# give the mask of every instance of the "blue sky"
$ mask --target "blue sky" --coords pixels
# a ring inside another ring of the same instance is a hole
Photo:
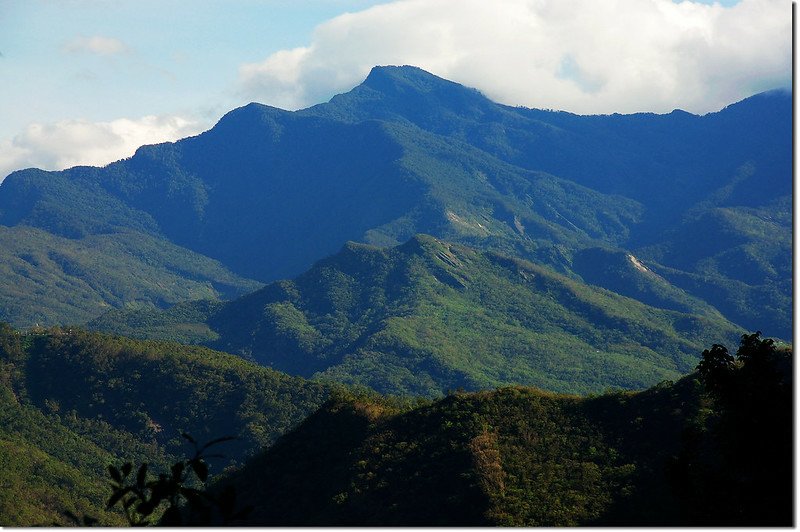
[[[366,0],[282,1],[228,0],[205,1],[149,0],[111,1],[0,0],[0,52],[3,56],[0,66],[4,80],[16,80],[12,84],[5,83],[0,135],[7,135],[32,121],[50,121],[80,117],[92,120],[110,120],[125,116],[172,113],[230,104],[235,98],[230,92],[241,63],[261,60],[272,51],[304,45],[316,25],[344,12],[364,9],[379,2]],[[70,43],[81,37],[89,38],[101,36],[121,42],[125,50],[106,54],[74,49],[68,52]]]
[[[30,166],[57,169],[80,163],[102,164],[130,155],[139,144],[171,140],[207,129],[227,110],[254,100],[291,110],[317,103],[356,85],[374,64],[415,64],[434,73],[477,88],[494,99],[509,104],[562,109],[584,113],[687,110],[700,113],[711,111],[759,91],[788,85],[791,71],[790,1],[786,0],[727,0],[723,3],[661,0],[504,0],[500,2],[473,0],[0,0],[0,71],[3,83],[0,129],[0,180],[11,170]]]

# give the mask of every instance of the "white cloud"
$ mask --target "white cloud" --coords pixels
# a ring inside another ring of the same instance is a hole
[[[732,7],[666,0],[505,0],[499,3],[480,0],[400,0],[358,12],[341,15],[317,27],[308,46],[274,53],[261,62],[241,65],[239,87],[245,97],[292,110],[323,101],[358,84],[375,64],[413,64],[438,75],[474,87],[501,103],[593,113],[649,111],[665,112],[677,107],[700,113],[716,110],[756,92],[791,83],[791,3],[787,0],[744,0]]]
[[[72,39],[64,43],[62,50],[69,53],[86,53],[109,56],[128,52],[130,49],[125,43],[115,38],[96,35],[91,37],[79,36]]]
[[[36,167],[48,170],[58,170],[78,165],[103,165],[133,155],[138,146],[175,140],[195,134],[207,128],[209,124],[179,116],[166,115],[162,116],[147,116],[137,119],[122,118],[108,122],[92,122],[85,120],[67,120],[49,124],[32,123],[23,131],[14,137],[0,142],[0,181],[14,170],[31,167]]]

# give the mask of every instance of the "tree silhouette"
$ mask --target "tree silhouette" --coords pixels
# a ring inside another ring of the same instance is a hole
[[[703,352],[703,359],[697,367],[698,374],[713,402],[716,414],[710,425],[710,448],[715,450],[714,467],[699,482],[703,485],[694,491],[706,494],[706,501],[697,501],[697,509],[711,524],[751,526],[788,526],[792,524],[793,418],[791,351],[778,350],[773,340],[762,338],[759,332],[742,335],[735,361],[723,346],[717,345]]]
[[[710,350],[704,350],[702,354],[702,359],[696,368],[701,379],[705,384],[707,391],[714,393],[721,393],[729,384],[732,376],[735,370],[735,358],[730,354],[725,346],[718,344],[714,344]]]
[[[228,486],[217,492],[210,491],[206,485],[209,475],[208,458],[222,458],[221,454],[205,454],[210,447],[235,439],[234,437],[221,437],[200,446],[189,434],[181,433],[182,437],[194,446],[193,457],[174,463],[168,472],[153,476],[144,462],[137,469],[129,462],[119,467],[110,464],[108,468],[112,483],[112,494],[107,501],[107,510],[120,504],[128,524],[132,526],[215,526],[236,525],[253,509],[248,507],[236,510],[236,495],[234,486]],[[99,524],[97,519],[90,516],[77,517],[69,512],[64,513],[77,526],[91,526]]]

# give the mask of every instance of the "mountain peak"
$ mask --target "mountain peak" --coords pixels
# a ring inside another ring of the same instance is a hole
[[[758,93],[731,104],[725,107],[719,112],[709,114],[716,115],[728,114],[739,115],[748,115],[758,116],[764,113],[769,113],[781,117],[786,120],[791,120],[791,104],[792,94],[789,89],[779,88]]]
[[[243,106],[235,108],[222,116],[217,125],[236,127],[246,126],[248,124],[269,122],[277,116],[288,115],[290,112],[271,106],[255,102],[252,102]]]
[[[330,102],[309,108],[306,113],[353,121],[369,119],[404,119],[428,129],[437,130],[450,127],[446,122],[457,116],[479,120],[497,113],[498,106],[476,90],[439,77],[418,67],[406,66],[375,66],[362,83],[347,93],[335,96]]]
[[[386,96],[408,96],[414,94],[422,95],[435,98],[437,103],[446,104],[454,100],[459,101],[469,100],[473,103],[479,102],[483,104],[492,103],[477,90],[437,76],[418,67],[409,65],[397,66],[374,66],[364,82],[359,86],[379,92]]]
[[[457,83],[443,79],[418,67],[407,65],[398,66],[390,65],[385,66],[377,66],[373,67],[362,85],[377,90],[383,90],[390,87],[394,87],[401,85],[419,90],[423,92],[428,92],[438,87],[447,86],[459,86]]]
[[[449,249],[450,244],[444,242],[433,236],[426,234],[419,233],[412,236],[404,243],[398,245],[395,249],[405,255],[412,255],[431,256],[437,252]],[[387,248],[377,246],[360,242],[352,241],[347,241],[336,254],[323,260],[339,260],[345,257],[349,257],[354,255],[359,256],[372,253],[385,253]]]

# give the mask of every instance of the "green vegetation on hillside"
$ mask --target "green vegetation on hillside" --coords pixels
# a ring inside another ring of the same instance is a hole
[[[121,514],[106,511],[105,477],[108,463],[149,463],[152,471],[172,470],[173,488],[200,459],[175,462],[184,452],[180,435],[185,430],[200,441],[237,436],[209,466],[242,487],[256,509],[253,522],[273,524],[791,525],[791,355],[757,335],[745,335],[735,358],[719,345],[754,327],[785,341],[792,336],[792,137],[791,94],[763,93],[703,117],[687,113],[587,116],[502,106],[469,89],[412,67],[377,67],[360,86],[324,104],[292,113],[254,103],[230,112],[210,131],[181,141],[139,148],[134,156],[102,168],[79,167],[57,172],[28,169],[13,173],[0,184],[0,321],[31,329],[22,333],[0,322],[0,525],[68,524],[62,512],[95,516],[108,525],[122,523]],[[82,323],[115,337],[69,328]],[[376,397],[377,393],[426,396],[422,399]]]
[[[742,329],[761,328],[776,337],[791,338],[791,96],[780,92],[760,94],[703,117],[686,113],[586,116],[497,105],[478,92],[412,67],[376,67],[361,85],[327,103],[293,113],[255,103],[229,112],[207,133],[172,143],[141,147],[133,157],[100,168],[78,167],[57,173],[31,169],[11,173],[0,186],[0,242],[6,251],[0,276],[0,318],[19,325],[79,322],[98,316],[103,309],[141,302],[160,307],[190,298],[215,298],[253,287],[245,278],[266,282],[296,276],[349,240],[384,246],[397,245],[420,233],[529,260],[567,275],[673,310],[687,306],[706,315],[717,311]],[[593,262],[581,262],[581,252],[597,247],[632,254],[661,279],[626,291],[625,269],[595,270]],[[174,338],[194,340],[208,331],[187,330]]]
[[[711,310],[704,316],[654,308],[604,290],[593,288],[532,263],[419,235],[399,247],[387,249],[352,243],[292,281],[280,281],[230,303],[215,306],[202,303],[180,305],[168,311],[115,312],[91,323],[91,327],[116,333],[158,336],[168,329],[204,331],[195,340],[291,374],[369,386],[380,392],[435,396],[459,388],[477,390],[512,384],[530,385],[553,391],[576,393],[599,392],[610,387],[639,390],[662,380],[674,378],[693,368],[704,345],[734,339],[741,331]]]
[[[187,432],[204,441],[221,435],[236,435],[239,439],[227,447],[232,458],[241,457],[268,444],[321,403],[329,392],[329,387],[253,365],[237,357],[201,348],[163,342],[142,342],[119,337],[109,337],[76,330],[56,330],[45,336],[33,336],[26,364],[25,392],[35,404],[42,405],[48,400],[63,412],[75,411],[80,417],[104,420],[137,436],[158,442],[171,452],[180,451],[179,432]]]
[[[335,398],[271,448],[222,480],[220,486],[235,485],[241,502],[255,506],[246,524],[265,526],[578,526],[789,526],[792,522],[792,460],[791,407],[792,371],[789,354],[755,335],[744,337],[736,363],[731,356],[724,395],[718,395],[704,371],[639,393],[619,392],[584,398],[550,394],[529,388],[511,387],[488,392],[458,393],[428,404],[409,405],[390,400],[353,396]]]
[[[72,239],[54,235],[40,229],[24,226],[0,227],[0,319],[19,327],[42,325],[84,323],[110,309],[138,303],[163,307],[191,299],[234,297],[256,289],[261,284],[234,275],[219,263],[151,235],[127,230]]]
[[[89,329],[108,332],[131,338],[174,341],[179,343],[193,345],[213,342],[220,337],[205,324],[209,317],[222,308],[224,304],[217,300],[197,300],[179,303],[164,310],[155,308],[150,305],[129,305],[120,309],[113,309],[90,321],[87,325]]]
[[[167,342],[139,341],[67,329],[20,333],[3,324],[0,328],[0,521],[3,525],[70,524],[63,512],[98,518],[102,524],[122,524],[122,514],[104,509],[110,494],[106,480],[109,464],[132,463],[123,471],[171,471],[188,497],[202,497],[184,473],[190,468],[203,483],[210,467],[217,480],[209,493],[224,516],[252,505],[252,513],[236,517],[236,523],[266,525],[462,525],[559,526],[588,525],[717,525],[784,526],[791,523],[792,385],[791,352],[756,334],[744,336],[735,358],[718,344],[703,352],[698,373],[639,392],[611,392],[597,396],[560,395],[518,386],[474,393],[458,392],[436,400],[376,396],[373,392],[329,386],[283,375],[228,354]],[[201,443],[229,433],[240,438],[225,443],[224,458],[174,460],[186,454],[179,435],[184,431],[199,435]],[[147,484],[141,516],[150,516],[146,501],[159,501],[160,479],[142,475]],[[181,515],[181,522],[209,523],[200,506]],[[238,494],[234,505],[226,486],[233,486]],[[151,519],[164,519],[155,505]],[[124,478],[114,485],[124,490]]]
[[[216,474],[229,465],[240,464],[250,455],[266,447],[316,409],[329,395],[332,387],[284,375],[229,355],[198,347],[189,347],[167,342],[144,342],[66,329],[20,333],[0,323],[0,525],[67,524],[61,511],[90,515],[107,524],[122,523],[120,515],[103,511],[109,494],[105,479],[109,463],[148,462],[156,469],[164,469],[186,451],[179,434],[185,430],[205,442],[225,434],[238,437],[221,448],[226,458],[209,460]]]
[[[697,390],[689,383],[672,392],[668,387],[639,396],[620,393],[589,399],[555,395],[520,387],[503,388],[496,391],[454,395],[411,410],[394,408],[392,404],[361,399],[331,402],[266,452],[223,481],[235,485],[243,503],[255,504],[250,524],[296,526],[346,525],[383,526],[567,526],[600,524],[616,505],[628,503],[635,487],[663,459],[679,449],[681,428],[688,413],[681,409]],[[628,442],[607,427],[622,416],[626,437],[647,445],[650,430],[668,438],[656,440],[637,457],[621,454],[620,445]],[[647,413],[643,404],[654,393],[659,410]],[[651,509],[670,502],[662,500],[650,504]],[[325,479],[311,483],[308,478]]]
[[[109,491],[105,478],[107,465],[120,457],[139,462],[166,463],[168,456],[154,444],[146,442],[99,419],[80,418],[75,411],[59,412],[57,403],[52,399],[38,405],[30,401],[25,384],[26,338],[4,324],[0,324],[0,524],[7,526],[50,525],[54,523],[69,524],[62,512],[94,515],[109,524],[122,524],[121,516],[102,510]]]
[[[653,269],[674,286],[696,295],[715,307],[733,322],[744,324],[762,323],[766,333],[788,340],[792,338],[792,262],[791,197],[786,197],[763,208],[731,207],[707,209],[690,217],[666,237],[662,243],[642,249],[641,252]]]

